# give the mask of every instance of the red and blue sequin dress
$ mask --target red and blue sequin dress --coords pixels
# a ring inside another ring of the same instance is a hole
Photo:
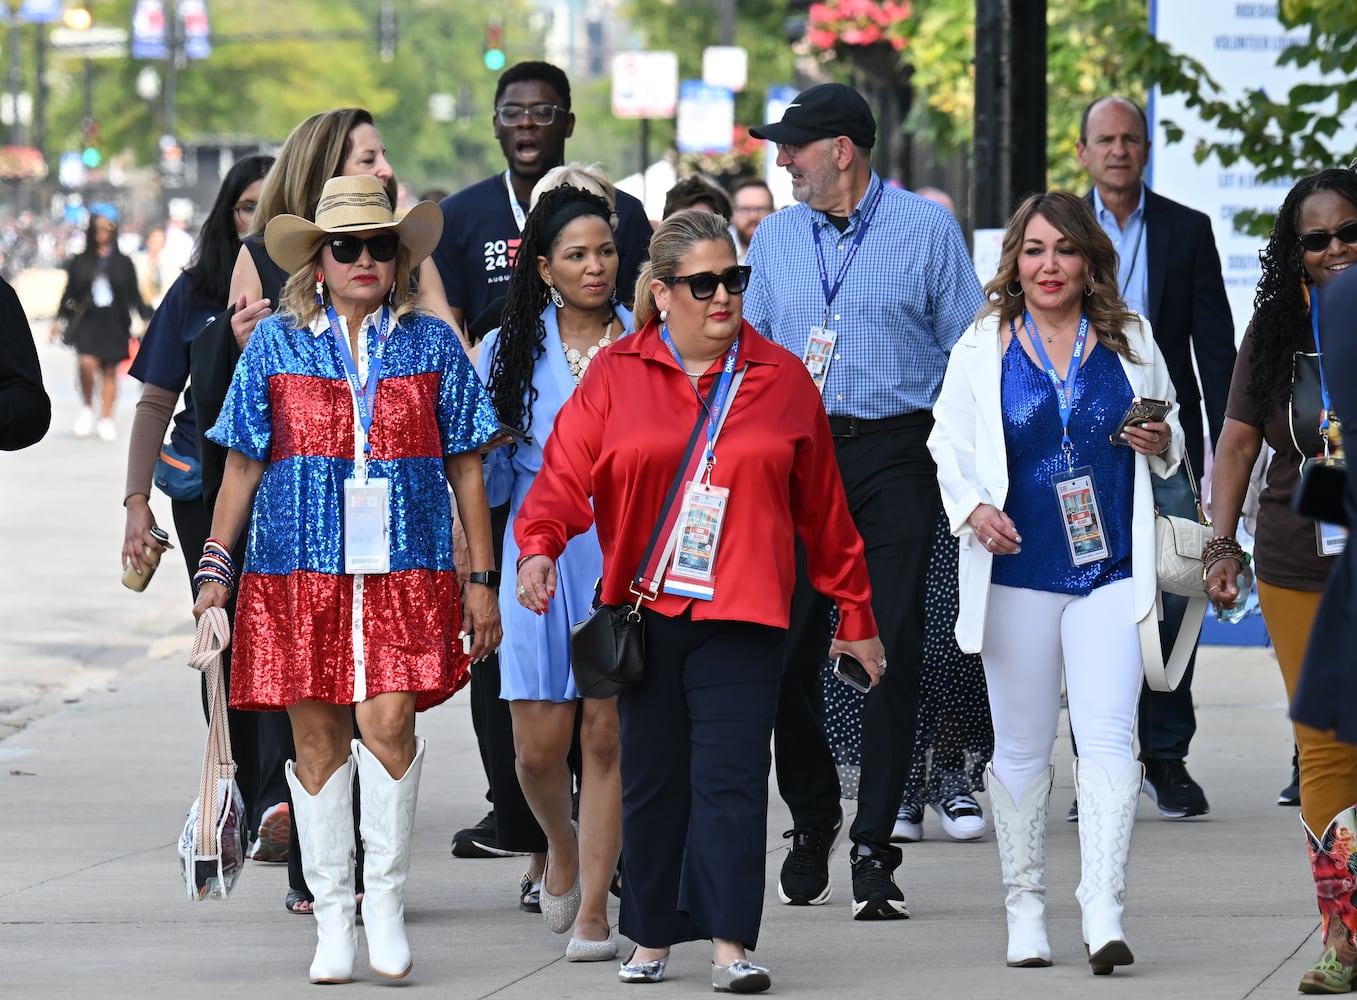
[[[459,587],[452,554],[452,509],[442,458],[475,449],[493,437],[499,427],[489,398],[452,330],[436,318],[411,312],[389,332],[377,390],[367,476],[388,478],[390,493],[391,573],[351,576],[343,572],[343,482],[352,476],[362,436],[337,344],[323,317],[309,328],[292,327],[283,316],[260,322],[239,362],[219,418],[207,437],[266,465],[255,500],[234,625],[230,705],[245,709],[273,711],[307,699],[349,705],[383,692],[415,691],[419,711],[444,701],[469,680],[469,658],[461,651]],[[366,380],[368,358],[375,350],[380,310],[364,319],[364,345],[356,359],[360,380]]]

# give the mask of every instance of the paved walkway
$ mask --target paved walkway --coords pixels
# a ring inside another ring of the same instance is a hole
[[[56,409],[50,438],[31,451],[0,457],[0,722],[0,840],[0,996],[17,998],[274,997],[305,991],[314,922],[284,911],[285,868],[251,864],[229,902],[189,903],[176,870],[175,842],[195,786],[204,733],[194,672],[183,665],[192,627],[183,567],[173,554],[144,595],[118,586],[123,446],[74,440],[68,430],[76,412],[68,354],[42,347]],[[1297,815],[1272,803],[1288,776],[1291,745],[1275,663],[1267,650],[1217,647],[1202,652],[1196,684],[1200,728],[1189,765],[1211,798],[1211,816],[1186,823],[1161,820],[1143,797],[1132,855],[1126,926],[1138,964],[1096,981],[1084,961],[1074,889],[1077,879],[1077,828],[1054,818],[1049,837],[1050,932],[1056,965],[1048,970],[1006,969],[1003,895],[992,836],[971,845],[947,842],[930,814],[923,843],[907,845],[900,875],[914,918],[904,922],[852,922],[845,847],[833,859],[834,895],[825,907],[779,906],[774,885],[789,817],[776,797],[770,815],[764,935],[754,958],[772,968],[775,995],[805,997],[1027,997],[1292,998],[1300,974],[1317,955],[1315,906]],[[403,987],[437,998],[563,998],[629,995],[611,963],[575,966],[562,960],[564,942],[514,905],[522,860],[461,860],[448,855],[449,834],[484,813],[483,785],[464,693],[419,720],[428,742],[407,911],[416,966]],[[665,997],[710,995],[705,944],[676,948],[668,982],[652,989]],[[1052,810],[1060,815],[1073,795],[1068,746],[1060,742]],[[342,996],[377,996],[390,987],[363,970]],[[117,420],[125,438],[133,402],[122,402]]]

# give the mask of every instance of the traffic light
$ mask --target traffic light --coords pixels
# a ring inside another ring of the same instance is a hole
[[[502,22],[495,20],[487,23],[483,56],[484,66],[492,72],[498,72],[503,69],[506,64],[506,57],[503,47],[503,31]]]
[[[102,154],[97,145],[99,126],[95,119],[87,117],[82,120],[83,146],[81,156],[81,161],[86,168],[93,169],[99,167],[102,162]]]

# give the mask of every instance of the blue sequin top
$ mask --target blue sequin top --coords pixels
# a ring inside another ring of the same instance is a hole
[[[991,582],[999,585],[1056,593],[1086,595],[1096,588],[1131,576],[1132,500],[1134,492],[1135,452],[1128,446],[1111,447],[1109,439],[1134,397],[1118,355],[1096,343],[1088,352],[1079,374],[1069,425],[1075,467],[1091,466],[1102,516],[1108,535],[1109,557],[1076,567],[1072,564],[1051,476],[1068,469],[1061,447],[1062,431],[1055,390],[1047,373],[1032,362],[1014,336],[1002,359],[1001,384],[1003,420],[1010,486],[1004,508],[1022,538],[1021,553],[994,557]]]

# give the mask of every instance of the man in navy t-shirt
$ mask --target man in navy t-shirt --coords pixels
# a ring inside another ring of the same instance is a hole
[[[562,69],[545,62],[519,62],[500,76],[495,97],[494,131],[505,157],[507,169],[441,201],[445,223],[442,238],[432,257],[445,289],[447,300],[457,321],[466,329],[491,305],[506,294],[533,187],[542,176],[565,161],[565,142],[574,130],[569,81]],[[616,295],[630,303],[641,263],[646,259],[652,230],[640,201],[620,191],[615,196],[619,220],[616,235],[620,256]]]

